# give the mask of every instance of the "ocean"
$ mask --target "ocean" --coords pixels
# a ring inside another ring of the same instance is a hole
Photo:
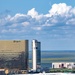
[[[51,68],[52,66],[52,62],[75,62],[75,51],[73,50],[56,50],[50,51],[52,50],[48,51],[50,50],[46,51],[48,50],[45,51],[41,51],[41,67],[44,68]],[[32,52],[30,50],[29,55],[29,67],[32,68]]]

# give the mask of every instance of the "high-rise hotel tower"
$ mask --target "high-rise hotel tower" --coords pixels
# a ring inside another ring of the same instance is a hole
[[[33,66],[33,71],[35,71],[36,72],[39,67],[40,69],[41,63],[41,50],[40,52],[41,48],[41,43],[38,41],[37,40],[33,40],[32,43],[32,52],[33,50],[32,57],[33,55],[32,60],[32,66],[33,64],[32,68]]]
[[[17,40],[19,41],[15,40],[0,40],[0,68],[2,68],[6,69],[4,68],[13,69],[26,70],[28,70],[28,40]]]

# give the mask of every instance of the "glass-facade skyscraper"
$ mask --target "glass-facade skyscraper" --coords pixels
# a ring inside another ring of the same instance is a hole
[[[41,42],[37,41],[38,40],[33,40],[32,43],[32,62],[33,66],[31,67],[33,67],[33,71],[37,71],[38,67],[39,69],[41,65]]]

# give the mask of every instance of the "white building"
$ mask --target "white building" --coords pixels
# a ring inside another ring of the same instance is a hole
[[[70,69],[75,68],[75,63],[73,62],[56,62],[52,63],[52,68],[66,68]]]
[[[36,72],[39,67],[40,69],[41,61],[41,50],[40,52],[41,48],[41,43],[36,40],[33,40],[32,43],[32,47],[33,55],[32,53],[33,58],[32,56],[32,62],[33,66],[31,67],[33,67],[33,71],[35,71]]]

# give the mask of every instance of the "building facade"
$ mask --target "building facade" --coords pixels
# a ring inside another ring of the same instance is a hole
[[[70,69],[75,68],[75,63],[73,62],[56,62],[52,63],[52,68],[65,68]]]
[[[19,41],[15,40],[0,40],[0,68],[4,68],[13,69],[26,70],[28,69],[28,40],[17,40]]]
[[[31,67],[33,67],[33,71],[37,71],[37,69],[41,67],[41,43],[36,40],[33,40],[32,43],[32,52],[33,50],[32,57],[32,62],[33,66]]]

